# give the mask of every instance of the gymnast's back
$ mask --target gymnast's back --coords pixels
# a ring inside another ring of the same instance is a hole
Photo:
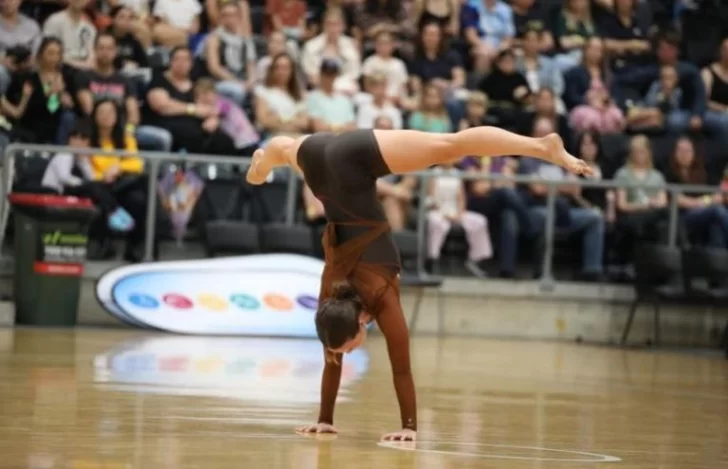
[[[335,225],[338,243],[345,242],[370,229],[372,222],[387,223],[387,219],[377,196],[376,187],[377,178],[391,173],[383,159],[373,130],[355,130],[338,134],[326,132],[313,134],[302,141],[298,150],[297,162],[303,173],[306,183],[314,194],[324,205],[327,220]],[[399,256],[389,230],[364,249],[361,260],[366,262],[399,265]],[[352,222],[362,224],[358,226],[347,225]]]

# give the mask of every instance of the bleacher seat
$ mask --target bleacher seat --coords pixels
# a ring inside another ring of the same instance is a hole
[[[261,249],[260,243],[259,228],[257,225],[243,221],[237,221],[219,220],[208,222],[205,226],[205,236],[204,243],[206,252],[209,257],[214,257],[221,254],[235,255],[252,254],[259,253]]]
[[[312,230],[309,226],[297,224],[292,225],[288,225],[284,223],[272,223],[260,226],[260,237],[261,251],[264,253],[289,253],[313,256],[314,252]]]

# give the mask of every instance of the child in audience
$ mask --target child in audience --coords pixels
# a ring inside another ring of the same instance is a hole
[[[465,116],[460,120],[458,130],[462,131],[472,127],[475,127],[485,125],[495,125],[495,120],[487,114],[488,110],[488,98],[485,93],[478,91],[471,91],[468,95],[465,108]]]
[[[214,81],[207,78],[201,78],[196,82],[194,90],[195,96],[195,104],[210,107],[217,110],[217,114],[204,120],[203,126],[207,131],[212,132],[219,126],[220,130],[232,139],[237,149],[242,149],[255,146],[260,142],[260,136],[243,111],[233,102],[219,95],[216,90]]]
[[[480,265],[483,261],[492,257],[492,246],[489,234],[486,217],[481,214],[466,210],[466,201],[464,181],[457,176],[458,170],[452,164],[438,166],[435,170],[437,175],[430,179],[428,204],[430,208],[428,215],[428,257],[432,262],[439,259],[442,247],[454,223],[460,224],[464,229],[469,246],[469,252],[465,266],[475,277],[484,277],[485,273]]]
[[[442,90],[432,83],[428,83],[425,87],[422,93],[422,97],[419,110],[412,113],[409,119],[409,128],[421,131],[437,133],[447,133],[452,131],[452,125],[446,108]]]
[[[368,129],[373,128],[376,120],[380,117],[387,117],[392,123],[394,129],[401,129],[403,125],[403,120],[401,111],[393,105],[387,95],[387,80],[385,75],[381,74],[376,74],[365,78],[365,86],[369,95],[367,101],[362,103],[359,107],[357,115],[357,127],[361,129]]]
[[[630,126],[634,129],[661,128],[670,114],[674,112],[679,112],[682,95],[682,90],[678,87],[679,79],[677,71],[675,67],[670,65],[661,66],[659,79],[652,84],[641,105],[632,108],[628,113],[628,119]]]
[[[571,111],[570,118],[570,126],[579,133],[588,132],[595,132],[600,134],[621,132],[627,123],[624,115],[620,108],[615,105],[610,96],[609,92],[603,83],[598,80],[592,80],[591,86],[586,95],[587,102],[576,107]]]

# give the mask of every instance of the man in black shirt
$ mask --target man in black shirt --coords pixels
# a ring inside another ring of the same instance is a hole
[[[516,42],[519,46],[527,30],[533,30],[540,33],[540,52],[547,53],[553,50],[554,46],[554,40],[545,13],[542,8],[535,7],[535,0],[512,0],[511,5],[513,12],[513,19],[516,32]]]
[[[612,68],[618,73],[628,67],[648,64],[652,58],[650,51],[651,45],[648,39],[649,35],[649,24],[647,20],[639,15],[637,11],[625,9],[613,11],[603,11],[597,22],[599,34],[605,39],[605,47],[612,57]]]
[[[172,137],[166,130],[149,126],[139,126],[140,120],[140,111],[135,87],[133,81],[121,74],[115,66],[117,59],[117,45],[116,40],[110,32],[104,32],[97,35],[94,47],[95,59],[95,66],[90,70],[78,74],[77,97],[80,109],[84,115],[90,116],[93,111],[94,103],[102,99],[109,99],[115,101],[119,107],[120,113],[120,118],[124,119],[127,131],[134,133],[140,148],[161,151],[167,151],[171,149]]]

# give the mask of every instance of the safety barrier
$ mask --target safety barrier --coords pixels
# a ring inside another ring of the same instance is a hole
[[[153,241],[155,236],[157,201],[157,185],[160,167],[164,163],[188,163],[217,164],[239,166],[243,175],[252,158],[247,157],[230,157],[218,155],[186,154],[141,151],[136,153],[95,149],[71,149],[67,147],[58,146],[23,144],[11,144],[6,149],[2,172],[3,189],[5,193],[0,202],[0,247],[4,241],[9,211],[7,197],[12,185],[16,158],[25,154],[42,153],[72,152],[78,154],[99,155],[134,156],[144,159],[148,163],[144,171],[149,175],[148,184],[148,199],[144,258],[147,262],[153,259]],[[545,233],[545,247],[542,262],[541,288],[545,290],[554,289],[553,264],[556,212],[556,196],[559,187],[565,185],[579,185],[587,188],[622,189],[645,187],[638,184],[626,184],[611,180],[599,181],[581,179],[554,181],[519,175],[509,177],[462,172],[457,176],[465,180],[483,179],[493,182],[508,181],[520,184],[536,182],[547,186]],[[664,188],[669,194],[669,216],[668,241],[670,246],[676,246],[678,235],[679,215],[677,195],[695,193],[716,192],[720,190],[713,186],[665,184]],[[288,182],[285,221],[289,225],[295,222],[296,203],[301,186],[299,176],[289,169],[287,173]],[[418,257],[418,270],[423,271],[425,262],[426,214],[427,206],[420,202],[417,215]],[[419,196],[422,202],[427,196],[428,180],[436,174],[430,170],[414,173],[420,177]]]

